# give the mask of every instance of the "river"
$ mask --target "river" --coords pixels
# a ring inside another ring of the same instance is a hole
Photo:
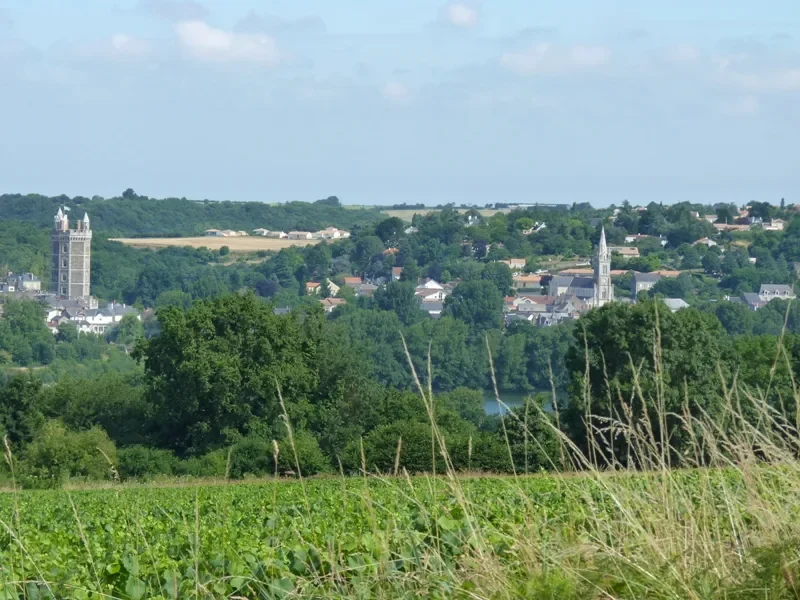
[[[487,389],[484,393],[484,410],[487,415],[498,415],[502,411],[505,413],[507,409],[499,404],[496,399],[494,392]],[[531,395],[527,393],[511,392],[500,392],[500,399],[508,408],[516,408],[522,406],[526,397]],[[544,407],[547,412],[552,412],[552,402],[548,401]]]

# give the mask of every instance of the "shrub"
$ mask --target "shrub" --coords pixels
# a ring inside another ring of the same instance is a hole
[[[138,445],[121,449],[117,451],[119,473],[122,478],[146,478],[158,475],[172,475],[176,469],[177,458],[169,450],[157,449]]]
[[[225,475],[227,463],[227,451],[223,450],[217,450],[198,457],[193,457],[183,461],[178,461],[175,466],[175,474],[193,477],[222,477]]]
[[[25,450],[20,467],[24,487],[57,487],[69,478],[84,478],[88,480],[104,480],[111,479],[112,473],[108,460],[116,465],[116,448],[105,432],[97,427],[85,431],[77,432],[69,431],[60,421],[48,421]]]
[[[242,478],[247,475],[263,476],[275,473],[274,451],[272,442],[258,436],[251,436],[241,440],[232,447],[230,462],[230,476],[234,478]],[[321,450],[316,439],[311,433],[301,430],[294,433],[294,448],[297,453],[297,459],[302,475],[313,475],[329,470],[329,464]],[[278,471],[282,473],[289,472],[295,472],[297,468],[294,452],[288,439],[279,441]]]

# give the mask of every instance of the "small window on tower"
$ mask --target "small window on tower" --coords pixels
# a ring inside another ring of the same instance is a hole
[[[66,286],[62,286],[61,291],[62,295],[67,295],[67,288]]]
[[[62,244],[62,251],[64,252],[68,252],[68,245],[64,244],[63,246]]]
[[[66,273],[62,273],[61,280],[62,282],[66,282],[67,280],[67,275]]]
[[[63,259],[62,262],[62,268],[67,268],[68,264],[68,263],[66,259]]]

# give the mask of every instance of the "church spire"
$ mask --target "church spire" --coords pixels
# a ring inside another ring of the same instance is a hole
[[[598,250],[600,254],[607,252],[607,246],[605,232],[603,225],[601,228],[601,233]]]

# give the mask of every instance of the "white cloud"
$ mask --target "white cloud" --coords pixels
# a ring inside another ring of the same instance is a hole
[[[390,81],[384,85],[381,91],[384,98],[393,103],[398,104],[407,104],[410,100],[410,92],[407,86],[397,81]]]
[[[116,34],[111,37],[110,42],[112,50],[117,54],[132,57],[143,57],[149,55],[153,50],[152,44],[146,40],[125,34]]]
[[[212,27],[202,21],[179,22],[176,27],[176,32],[182,47],[194,57],[207,60],[259,63],[272,66],[281,61],[281,55],[274,39],[268,35],[264,34],[230,32]]]
[[[693,45],[684,43],[675,45],[668,48],[665,53],[665,57],[669,62],[676,63],[691,63],[697,61],[700,57],[700,51]]]
[[[454,2],[447,5],[444,11],[444,15],[447,22],[456,27],[467,28],[475,27],[479,21],[479,15],[476,8],[460,2]]]
[[[726,102],[721,105],[721,111],[724,115],[732,117],[739,117],[752,116],[758,114],[760,107],[758,99],[751,95],[746,95],[731,101]]]
[[[206,18],[208,14],[208,10],[201,4],[193,0],[140,0],[135,10],[139,12],[161,18],[170,21],[183,21],[200,20]]]
[[[510,70],[525,75],[562,75],[576,70],[598,68],[609,63],[612,56],[611,50],[605,46],[578,45],[566,48],[558,46],[548,42],[540,42],[518,52],[505,52],[500,59],[501,65]]]
[[[579,67],[597,67],[608,63],[611,58],[611,51],[608,47],[602,46],[595,46],[577,45],[572,48],[570,54],[572,64]]]
[[[747,55],[739,55],[730,57],[714,58],[713,63],[717,70],[716,76],[719,82],[752,93],[774,93],[800,91],[800,67],[783,65],[779,66],[766,64],[762,61],[754,61]]]

